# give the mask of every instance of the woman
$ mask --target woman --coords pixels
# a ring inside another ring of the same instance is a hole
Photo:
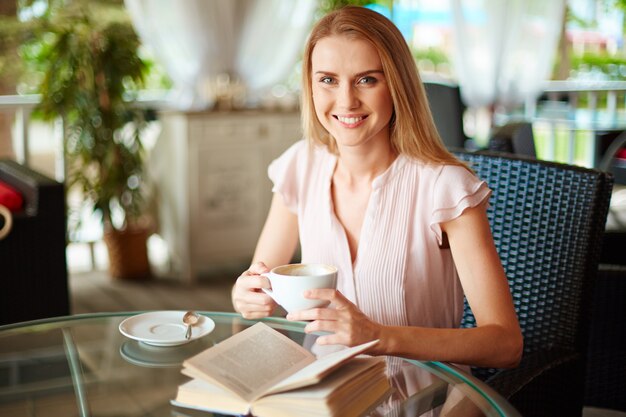
[[[298,142],[270,165],[268,172],[274,184],[272,204],[256,249],[252,266],[239,277],[231,292],[234,308],[246,318],[259,318],[271,315],[277,304],[259,289],[271,287],[264,274],[272,267],[290,262],[300,239],[302,262],[318,262],[336,265],[339,270],[337,289],[310,290],[307,297],[330,300],[333,307],[289,313],[287,319],[308,321],[306,332],[329,332],[318,338],[316,344],[351,346],[378,338],[380,342],[370,353],[489,367],[515,367],[522,353],[522,339],[507,281],[492,239],[485,211],[491,190],[445,149],[436,131],[414,60],[400,32],[387,18],[366,8],[345,7],[322,18],[313,29],[304,50],[302,106],[303,129],[309,143]],[[473,329],[459,329],[465,294],[479,325]]]

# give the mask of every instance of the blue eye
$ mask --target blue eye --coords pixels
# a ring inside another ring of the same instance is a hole
[[[325,76],[320,79],[321,84],[322,83],[326,84],[330,84],[334,81],[333,80],[332,78],[328,76]]]
[[[376,78],[370,76],[366,76],[358,80],[358,84],[373,84],[377,81]]]

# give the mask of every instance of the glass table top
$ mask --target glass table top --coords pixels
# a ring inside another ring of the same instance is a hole
[[[176,396],[177,386],[190,379],[181,373],[182,361],[258,322],[241,319],[241,315],[230,313],[200,312],[205,316],[213,320],[216,326],[205,335],[183,345],[159,347],[126,337],[119,330],[120,323],[127,318],[140,312],[124,313],[106,313],[71,316],[0,326],[0,415],[19,417],[46,416],[133,416],[172,417],[215,416],[219,415],[176,407],[169,402]],[[424,362],[387,357],[388,376],[394,388],[392,395],[367,415],[372,417],[385,416],[519,416],[512,406],[485,384],[452,365],[435,362]],[[316,353],[315,335],[305,335],[303,322],[292,322],[279,318],[269,318],[262,321]]]

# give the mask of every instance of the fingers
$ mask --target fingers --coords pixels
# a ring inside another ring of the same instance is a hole
[[[340,320],[339,313],[336,309],[330,308],[314,308],[310,309],[290,312],[286,317],[288,320],[299,321],[328,320]]]
[[[337,290],[333,289],[311,289],[305,291],[303,294],[305,298],[325,300],[330,301],[332,308],[316,308],[292,312],[285,317],[290,320],[299,321],[324,320],[340,320],[341,318],[337,316],[342,312],[352,310],[357,308]],[[349,312],[348,316],[343,318],[345,320],[349,319]]]
[[[319,319],[310,322],[304,327],[307,334],[313,333],[319,335],[316,340],[316,344],[322,345],[339,344],[347,346],[353,346],[365,342],[361,337],[361,329],[357,327],[357,323],[349,319],[343,321],[343,315],[337,315],[337,320]]]
[[[352,346],[343,335],[336,333],[330,333],[332,334],[327,334],[319,336],[316,340],[315,343],[319,345],[339,345]]]
[[[350,326],[349,317],[333,308],[314,308],[290,313],[285,317],[289,320],[300,321],[310,321],[304,328],[306,334],[315,333],[324,333],[324,335],[317,337],[316,344],[338,344],[351,345],[345,335],[350,333],[345,329]]]
[[[249,269],[242,273],[240,277],[237,280],[235,286],[241,289],[249,290],[253,289],[257,290],[263,288],[271,288],[270,281],[264,276],[260,274],[263,274],[269,272],[269,270],[266,265],[262,262],[258,262],[251,265]]]
[[[266,276],[260,275],[242,275],[237,280],[235,286],[242,289],[249,290],[258,290],[262,288],[271,288],[271,285],[269,281]]]
[[[258,274],[267,273],[269,270],[263,262],[259,262],[254,264],[238,278],[234,286],[232,294],[232,299],[235,310],[241,313],[244,318],[249,319],[262,318],[271,315],[277,306],[273,299],[261,290],[263,288],[271,288],[270,282],[266,277]]]
[[[335,289],[308,289],[303,294],[305,298],[316,299],[328,300],[337,308],[345,308],[350,307],[355,305],[347,299],[341,292]]]
[[[244,289],[241,291],[236,291],[235,296],[236,300],[245,304],[258,305],[270,305],[273,301],[270,296],[269,296],[263,292],[253,291],[248,290],[250,289]]]
[[[252,264],[248,270],[242,275],[258,275],[266,273],[270,271],[270,269],[262,262],[257,262],[253,264]]]
[[[272,314],[277,306],[275,302],[268,296],[262,293],[253,293],[253,296],[246,296],[234,299],[233,303],[235,310],[242,314],[243,317],[247,319],[261,318],[266,317]]]
[[[379,324],[373,322],[350,301],[338,291],[333,289],[317,289],[305,291],[306,298],[329,300],[334,307],[328,308],[316,308],[292,312],[287,315],[287,319],[292,320],[309,322],[305,327],[305,333],[322,333],[316,340],[316,344],[323,345],[339,344],[347,346],[354,346],[378,338],[381,328]]]
[[[238,282],[235,286],[233,293],[233,303],[238,311],[243,311],[251,308],[255,309],[269,307],[272,309],[276,306],[274,301],[270,296],[259,290],[259,288],[269,287],[269,282],[263,284],[264,277],[260,277],[256,278],[243,278],[243,282]],[[258,284],[247,282],[255,280]]]

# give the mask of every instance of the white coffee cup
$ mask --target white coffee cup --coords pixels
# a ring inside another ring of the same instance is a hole
[[[304,290],[313,289],[336,288],[337,268],[334,266],[322,264],[309,263],[307,264],[291,264],[279,266],[272,269],[268,274],[263,274],[269,279],[272,289],[262,289],[288,312],[303,310],[318,307],[325,307],[330,303],[326,300],[312,299],[308,299],[303,296]]]

